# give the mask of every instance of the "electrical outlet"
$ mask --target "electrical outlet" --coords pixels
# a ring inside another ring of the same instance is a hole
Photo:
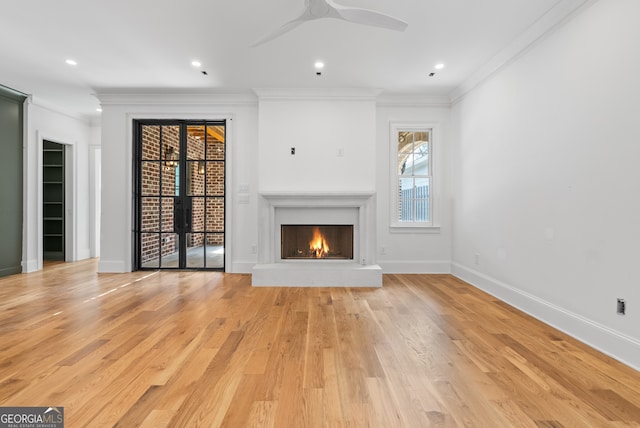
[[[626,303],[624,299],[617,298],[617,314],[621,315],[625,315],[626,311]]]
[[[480,254],[478,253],[476,253],[474,257],[474,262],[476,266],[479,265],[480,265]]]
[[[295,147],[291,147],[290,151],[291,155],[295,155],[295,149],[296,151]]]

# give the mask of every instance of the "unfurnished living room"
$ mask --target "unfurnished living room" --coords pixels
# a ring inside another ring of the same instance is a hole
[[[640,25],[640,3],[635,0],[277,0],[272,2],[196,0],[178,2],[65,0],[60,2],[5,2],[0,19],[0,237],[0,426],[97,427],[639,427],[640,419],[640,291],[633,268],[640,258],[640,126]]]

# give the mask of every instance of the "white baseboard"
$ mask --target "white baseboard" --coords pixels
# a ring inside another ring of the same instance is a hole
[[[232,262],[231,265],[231,269],[227,268],[226,272],[231,273],[251,273],[253,268],[256,264],[256,261],[238,261],[236,262]]]
[[[378,265],[382,268],[384,274],[446,274],[451,273],[451,261],[435,261],[426,261],[422,262],[412,261],[378,261]]]
[[[131,272],[131,268],[129,263],[125,263],[124,261],[116,261],[100,260],[98,267],[98,273],[120,273]]]
[[[640,341],[634,339],[603,325],[586,318],[490,277],[454,262],[451,266],[453,275],[490,294],[547,324],[563,332],[621,362],[635,369],[640,371]]]
[[[33,259],[35,260],[30,260],[24,261],[23,259],[22,265],[22,269],[23,273],[28,273],[35,272],[41,269],[41,265],[39,264],[37,259]]]
[[[88,248],[84,248],[86,249],[82,249],[78,250],[77,255],[77,261],[83,260],[91,258],[91,250]]]

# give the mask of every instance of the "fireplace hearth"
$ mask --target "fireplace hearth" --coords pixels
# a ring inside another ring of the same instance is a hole
[[[284,260],[288,259],[299,260],[321,260],[325,259],[338,260],[353,260],[354,256],[353,245],[353,225],[319,225],[281,224],[281,258]]]

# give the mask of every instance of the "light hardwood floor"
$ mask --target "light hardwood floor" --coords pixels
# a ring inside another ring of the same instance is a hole
[[[449,275],[385,275],[382,289],[314,288],[251,288],[249,275],[196,272],[137,272],[129,274],[96,274],[96,260],[48,265],[43,272],[0,278],[0,406],[64,406],[67,427],[220,427],[463,427],[605,427],[640,426],[640,374]]]

